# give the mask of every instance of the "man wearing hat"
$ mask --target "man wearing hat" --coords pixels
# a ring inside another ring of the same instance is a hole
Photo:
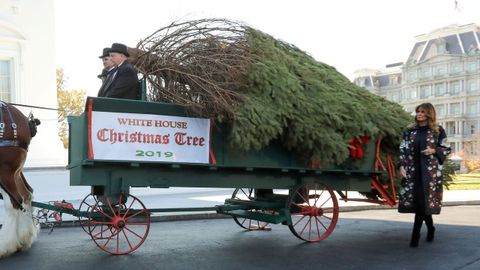
[[[110,48],[104,48],[102,54],[102,55],[98,57],[103,60],[102,61],[104,67],[101,74],[97,76],[98,78],[102,80],[102,85],[97,95],[97,96],[102,97],[104,96],[104,90],[107,86],[107,82],[111,83],[111,77],[113,74],[115,70],[115,65],[111,59],[110,54],[109,56],[110,50]]]
[[[136,69],[132,65],[126,61],[129,56],[126,45],[118,43],[113,43],[109,51],[109,54],[112,61],[116,66],[111,77],[106,79],[105,84],[106,84],[102,92],[103,97],[119,98],[132,99],[139,99],[140,94],[137,73]]]

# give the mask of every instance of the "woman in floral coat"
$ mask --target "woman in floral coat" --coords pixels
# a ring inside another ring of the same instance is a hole
[[[437,124],[434,106],[430,103],[424,103],[417,106],[415,110],[416,113],[415,122],[406,128],[402,135],[402,141],[400,147],[400,155],[399,168],[402,179],[399,202],[399,212],[404,213],[415,213],[415,217],[410,246],[417,248],[420,236],[420,230],[424,220],[428,230],[426,241],[433,242],[435,229],[433,225],[432,214],[439,214],[441,209],[443,186],[443,178],[441,170],[441,166],[449,153],[450,149],[446,144],[446,135],[444,129]]]

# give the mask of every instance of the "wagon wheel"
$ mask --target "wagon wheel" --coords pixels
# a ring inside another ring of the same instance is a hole
[[[89,233],[91,237],[98,247],[105,251],[115,255],[131,253],[142,245],[148,235],[150,224],[150,213],[139,199],[131,195],[119,194],[118,200],[112,201],[106,196],[99,198],[96,204],[91,209],[88,225]]]
[[[241,227],[250,231],[257,230],[264,230],[269,223],[256,220],[248,219],[249,218],[237,217],[233,216],[234,221]],[[255,197],[255,189],[251,188],[237,188],[233,193],[231,198],[233,199],[242,200],[253,200]],[[251,211],[269,213],[271,214],[275,211],[255,210],[250,210]]]
[[[337,223],[339,211],[338,202],[336,197],[331,187],[323,183],[319,183],[315,182],[303,184],[295,189],[291,190],[286,207],[290,212],[292,222],[289,228],[296,237],[308,242],[317,242],[325,239],[332,233]]]
[[[88,194],[82,201],[78,209],[79,212],[87,213],[87,216],[83,216],[79,215],[78,218],[80,225],[84,231],[88,234],[90,234],[88,227],[89,218],[91,210],[98,201],[96,196],[92,195],[93,194]]]

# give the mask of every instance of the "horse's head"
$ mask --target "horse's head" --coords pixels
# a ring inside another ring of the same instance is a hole
[[[19,110],[13,106],[0,101],[0,186],[9,196],[15,208],[21,208],[21,204],[25,202],[30,204],[32,188],[26,182],[22,174],[22,170],[27,156],[27,150],[32,137],[36,132],[36,126],[40,121],[32,117],[28,118]]]
[[[34,223],[32,219],[32,195],[33,191],[26,181],[22,171],[27,155],[27,150],[31,139],[36,132],[36,126],[40,122],[31,115],[30,119],[13,106],[0,101],[0,193],[5,201],[4,206],[6,210],[6,221],[0,231],[0,258],[4,257],[19,251],[29,248],[33,242],[38,232],[38,228]],[[19,213],[20,209],[27,213]]]

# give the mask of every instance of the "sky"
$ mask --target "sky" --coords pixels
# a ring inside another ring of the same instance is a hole
[[[148,36],[158,29],[178,19],[222,18],[240,21],[277,38],[295,45],[308,53],[318,61],[334,66],[341,73],[353,80],[355,71],[364,68],[380,69],[391,63],[405,62],[415,42],[415,37],[452,24],[463,25],[473,23],[480,24],[480,1],[476,0],[309,0],[244,0],[240,1],[216,0],[179,0],[171,1],[147,0],[55,0],[56,64],[57,68],[63,68],[67,79],[66,89],[84,89],[88,95],[95,96],[101,83],[97,76],[101,71],[103,65],[98,57],[104,48],[116,42],[125,44],[130,47],[135,47],[140,40]]]

